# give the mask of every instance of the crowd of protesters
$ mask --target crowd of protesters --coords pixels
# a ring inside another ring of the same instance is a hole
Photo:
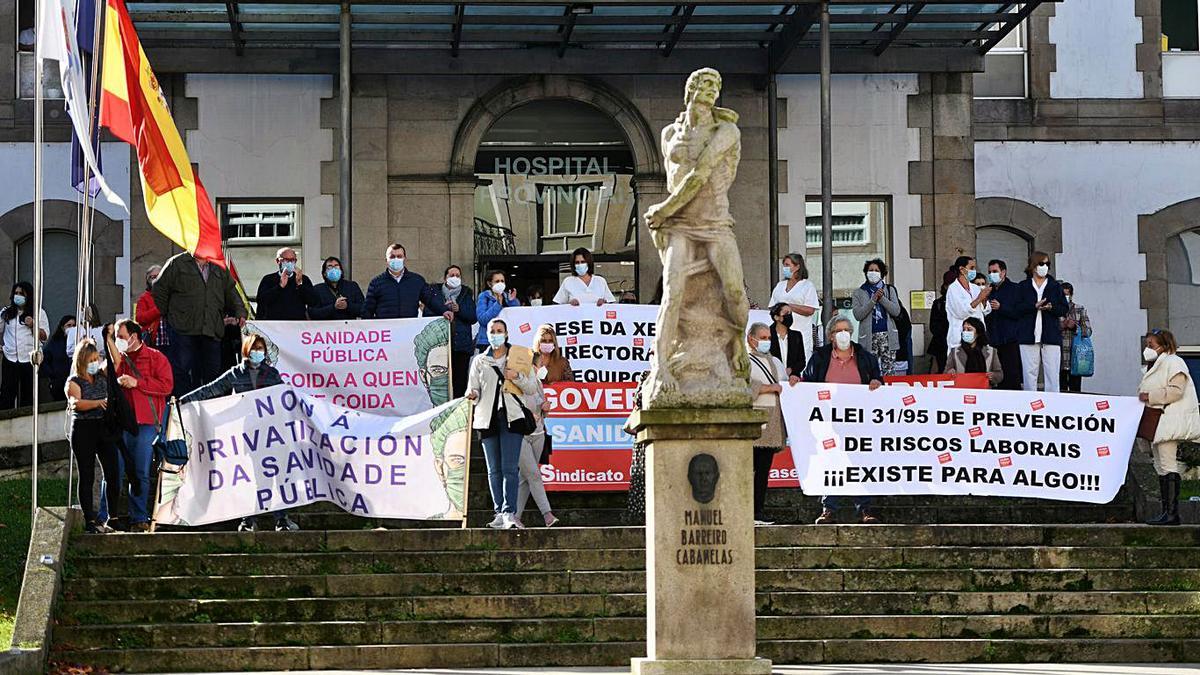
[[[75,327],[75,317],[62,317],[51,335],[45,313],[33,318],[28,303],[34,289],[26,282],[16,284],[2,313],[4,360],[0,383],[0,409],[30,404],[34,344],[46,342],[42,369],[56,398],[69,401],[72,449],[81,471],[80,496],[90,532],[112,531],[118,506],[102,496],[96,509],[90,492],[98,464],[104,484],[126,486],[129,501],[123,530],[149,530],[152,441],[161,428],[168,399],[200,401],[281,383],[261,336],[240,334],[248,313],[233,278],[223,266],[184,253],[146,271],[146,290],[137,301],[135,318],[104,327],[100,340],[81,338],[69,355],[67,332]],[[501,270],[486,272],[479,294],[463,283],[463,268],[451,264],[433,284],[408,267],[405,247],[395,243],[385,250],[385,270],[370,280],[366,292],[345,276],[339,258],[325,258],[316,284],[302,272],[295,250],[283,248],[276,255],[277,270],[259,281],[256,317],[281,321],[375,319],[441,316],[451,323],[452,391],[476,405],[473,427],[483,446],[495,516],[491,528],[521,528],[524,508],[531,495],[547,527],[560,521],[551,510],[539,468],[550,451],[543,416],[547,406],[544,386],[575,378],[550,325],[537,329],[532,369],[522,373],[509,367],[508,326],[498,317],[505,307],[543,305],[543,290],[535,285],[519,295]],[[763,506],[772,456],[787,444],[778,399],[784,385],[805,381],[879,386],[889,376],[913,373],[912,321],[882,259],[865,261],[862,285],[853,290],[848,309],[818,329],[819,300],[801,254],[785,255],[769,306],[770,323],[753,323],[747,334],[754,405],[767,411],[769,421],[754,444],[754,510],[756,523],[767,524]],[[989,260],[985,276],[974,258],[961,256],[944,272],[941,294],[930,310],[928,352],[935,373],[984,375],[994,388],[1079,392],[1083,382],[1073,346],[1093,333],[1086,309],[1075,302],[1073,286],[1051,276],[1050,255],[1036,251],[1026,262],[1023,281],[1011,280],[1006,260]],[[1147,405],[1163,411],[1171,422],[1153,445],[1163,498],[1162,523],[1178,522],[1179,469],[1175,444],[1200,437],[1200,421],[1193,384],[1169,333],[1155,330],[1146,338],[1147,377],[1139,391]],[[571,255],[572,274],[562,282],[552,302],[575,306],[618,302],[586,248]],[[850,499],[863,523],[878,522],[867,496]],[[834,521],[839,503],[825,496],[818,524]],[[641,517],[641,484],[631,486],[630,516]],[[285,512],[274,513],[276,531],[299,529]],[[645,473],[635,448],[633,483]],[[254,531],[255,519],[244,519],[238,529]],[[637,302],[636,294],[621,292],[619,302]],[[240,343],[235,354],[227,348],[232,335]]]

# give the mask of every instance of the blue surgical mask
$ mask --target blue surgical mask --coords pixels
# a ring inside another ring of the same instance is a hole
[[[589,265],[585,263],[574,264],[575,273],[579,276],[582,276],[587,274],[589,270]]]
[[[87,364],[87,371],[89,375],[94,376],[102,369],[102,363],[99,361],[92,361]]]
[[[404,270],[405,266],[405,260],[402,258],[390,258],[388,262],[389,269],[395,272],[400,272]]]
[[[329,268],[326,272],[326,276],[327,280],[331,282],[336,283],[340,281],[342,277],[342,270],[339,268]]]
[[[251,350],[249,353],[249,361],[254,365],[259,365],[265,361],[266,355],[264,351],[260,350]]]
[[[493,349],[497,349],[503,346],[506,342],[507,338],[506,334],[488,334],[488,342]]]
[[[756,346],[756,350],[761,354],[766,354],[770,353],[770,348],[771,346],[769,340],[759,340]]]
[[[296,265],[296,261],[283,261],[281,264],[281,268],[284,273],[291,274],[295,273]]]
[[[976,277],[978,273],[977,270],[971,269],[967,271],[967,281],[973,281]]]
[[[15,295],[13,298],[13,303],[18,307],[22,307],[26,304],[27,298],[23,295]]]
[[[974,343],[976,335],[974,331],[962,331],[961,336],[962,342],[966,344],[970,344]]]
[[[995,284],[1001,284],[1001,276],[999,272],[989,272],[988,276],[990,283]]]
[[[784,280],[790,280],[792,276],[792,269],[783,265],[781,268],[781,278]]]

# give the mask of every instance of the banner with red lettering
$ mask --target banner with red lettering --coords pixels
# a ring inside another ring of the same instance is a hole
[[[624,426],[634,407],[635,382],[615,383],[560,383],[546,387],[547,400],[551,406],[545,417],[545,426],[553,445],[551,463],[541,467],[542,477],[548,491],[619,491],[628,489],[633,437],[624,431]]]
[[[886,385],[906,385],[915,387],[957,388],[974,389],[990,389],[990,384],[986,373],[968,373],[966,374],[934,374],[899,376],[889,376],[884,378]]]
[[[246,330],[262,334],[267,340],[268,359],[279,369],[285,384],[338,406],[384,415],[405,416],[422,412],[448,402],[451,396],[449,323],[441,317],[404,319],[300,322],[296,321],[254,321],[247,323]]]

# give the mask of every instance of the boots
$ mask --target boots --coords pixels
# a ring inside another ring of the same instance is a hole
[[[1169,473],[1159,477],[1160,493],[1160,500],[1162,512],[1159,516],[1147,522],[1148,525],[1159,525],[1172,526],[1180,524],[1179,507],[1179,498],[1181,487],[1181,475],[1177,473]]]

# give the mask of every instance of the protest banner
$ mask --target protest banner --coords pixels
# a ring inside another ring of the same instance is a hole
[[[154,519],[161,525],[199,525],[270,513],[318,502],[329,502],[354,515],[373,518],[461,520],[464,508],[469,434],[469,403],[463,398],[412,416],[400,418],[350,410],[333,404],[328,400],[279,385],[270,388],[182,406],[182,421],[189,448],[189,462],[176,474],[164,473]]]
[[[537,349],[533,343],[538,326],[546,323],[553,327],[563,354],[570,362],[578,382],[636,382],[647,369],[655,335],[658,305],[607,304],[602,306],[588,305],[577,306],[561,305],[504,308],[499,316],[507,324],[511,344]],[[756,322],[770,323],[768,311],[753,310],[747,326]]]
[[[612,383],[559,383],[545,387],[545,393],[551,408],[545,414],[545,427],[553,446],[551,463],[540,467],[546,489],[552,491],[616,491],[628,489],[633,437],[624,431],[624,426],[634,407],[635,382]]]
[[[444,404],[450,397],[449,323],[441,317],[405,319],[305,322],[285,321],[254,321],[247,323],[245,330],[258,332],[267,339],[268,358],[280,371],[284,383],[338,406],[390,415],[411,415]]]
[[[805,493],[815,495],[861,495],[928,494],[1030,497],[1098,503],[1110,502],[1125,480],[1128,461],[1143,405],[1133,397],[1105,397],[1073,394],[932,388],[884,387],[872,392],[866,386],[805,383],[785,388],[781,397],[796,472]]]
[[[990,389],[990,384],[986,373],[966,373],[962,374],[934,374],[885,376],[884,383],[890,385],[904,385],[915,387],[957,388],[974,389]]]

